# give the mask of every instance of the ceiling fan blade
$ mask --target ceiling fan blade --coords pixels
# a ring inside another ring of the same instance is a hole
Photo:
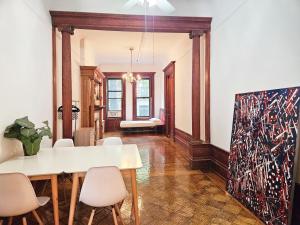
[[[165,0],[158,0],[157,3],[156,3],[159,8],[164,11],[168,13],[170,13],[174,11],[175,11],[175,8],[169,1]]]
[[[127,4],[124,4],[123,8],[126,10],[128,10],[134,6],[139,3],[139,0],[129,0],[125,3]]]

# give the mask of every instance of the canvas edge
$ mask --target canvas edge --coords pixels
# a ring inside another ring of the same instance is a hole
[[[291,225],[292,223],[293,208],[295,191],[295,185],[298,173],[298,168],[300,168],[300,167],[298,164],[299,159],[300,143],[300,107],[298,110],[298,125],[297,130],[298,130],[296,147],[295,150],[294,165],[293,176],[293,180],[291,190],[290,208],[288,216],[288,225]]]

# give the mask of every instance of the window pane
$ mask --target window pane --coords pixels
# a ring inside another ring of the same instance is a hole
[[[122,107],[122,99],[108,99],[108,110],[119,111],[121,111]]]
[[[108,98],[122,98],[122,92],[109,92],[108,94]]]
[[[137,82],[136,91],[137,97],[150,97],[150,80],[148,79],[143,79],[138,81]]]
[[[149,117],[150,115],[150,103],[149,98],[137,98],[136,105],[137,113],[137,117]]]
[[[108,82],[108,91],[122,91],[122,80],[120,79],[109,79]]]

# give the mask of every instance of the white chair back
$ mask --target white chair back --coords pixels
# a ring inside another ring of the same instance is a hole
[[[74,143],[72,139],[58,139],[55,143],[53,147],[53,148],[64,147],[74,147]]]
[[[120,171],[117,167],[99,167],[97,168],[93,168],[89,169],[85,177],[82,187],[80,195],[79,201],[93,207],[102,207],[111,206],[116,204],[120,202],[126,198],[128,194],[123,178]]]
[[[33,188],[31,183],[28,178],[24,174],[18,173],[12,173],[8,174],[0,174],[0,213],[0,217],[8,217],[21,215],[29,212],[38,208],[40,205]]]
[[[108,138],[104,138],[102,146],[103,145],[122,145],[123,143],[120,137],[106,137]]]

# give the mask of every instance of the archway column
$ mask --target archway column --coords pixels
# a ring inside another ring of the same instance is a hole
[[[59,27],[58,29],[62,34],[62,91],[63,121],[63,138],[72,138],[72,78],[71,55],[71,37],[74,33],[74,28],[71,26],[62,26],[64,27]]]

